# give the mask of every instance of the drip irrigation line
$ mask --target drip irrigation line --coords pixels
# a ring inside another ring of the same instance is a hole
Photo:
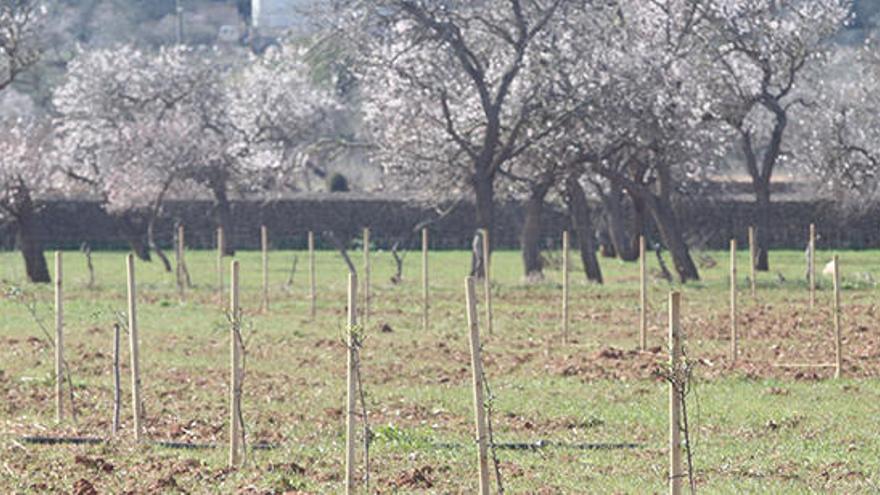
[[[37,436],[18,437],[18,440],[23,443],[39,445],[96,445],[110,442],[106,439],[93,437],[59,437]],[[159,447],[174,449],[197,450],[207,450],[219,448],[218,444],[208,443],[199,443],[166,441],[154,441],[146,443]],[[262,442],[257,444],[249,446],[249,449],[260,450],[273,450],[279,448],[279,445]]]

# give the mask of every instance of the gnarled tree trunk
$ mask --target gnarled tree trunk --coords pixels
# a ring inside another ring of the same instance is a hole
[[[773,115],[773,123],[770,138],[759,159],[757,150],[753,140],[752,131],[740,124],[738,129],[741,137],[741,143],[745,158],[744,162],[748,172],[751,177],[756,197],[757,215],[755,224],[757,250],[756,269],[762,271],[769,271],[769,247],[768,243],[769,219],[771,204],[771,193],[770,188],[773,173],[782,152],[782,145],[788,122],[788,107],[782,105],[778,98],[765,93],[760,101],[762,106]]]
[[[226,177],[216,179],[211,181],[209,187],[212,192],[214,200],[213,209],[214,216],[217,227],[222,227],[224,232],[224,242],[223,251],[226,256],[234,256],[235,250],[232,239],[234,234],[232,218],[231,206],[228,195]]]
[[[542,217],[546,196],[552,183],[548,182],[535,184],[525,205],[525,218],[523,228],[521,232],[521,248],[524,266],[524,271],[526,278],[539,280],[543,278],[543,264],[540,249],[540,238],[542,230]]]
[[[700,279],[698,270],[691,256],[676,215],[670,201],[649,194],[646,198],[645,204],[650,212],[657,225],[661,238],[672,256],[676,270],[682,283],[692,280],[696,281]]]
[[[770,221],[771,202],[770,183],[759,180],[754,183],[756,194],[757,214],[755,224],[755,231],[757,250],[756,269],[760,271],[769,271],[769,247],[768,236]]]
[[[601,256],[605,258],[617,258],[617,251],[613,243],[607,225],[603,225],[599,230],[598,234],[599,236],[599,244]]]
[[[148,223],[147,232],[147,238],[150,249],[159,257],[162,262],[165,269],[168,273],[172,272],[172,266],[170,261],[161,248],[155,240],[155,235],[154,230],[156,218],[152,218]]]
[[[646,212],[650,214],[657,225],[662,241],[670,252],[677,272],[682,283],[692,280],[699,280],[699,274],[686,243],[671,201],[672,189],[672,180],[667,167],[657,167],[657,182],[658,188],[657,193],[648,185],[626,177],[609,170],[601,171],[609,180],[616,181],[630,194],[636,204],[640,202]]]
[[[49,283],[51,280],[41,241],[38,236],[35,208],[29,190],[22,185],[16,192],[16,210],[15,219],[17,230],[17,243],[24,259],[27,276],[30,281],[36,283]]]
[[[146,239],[146,233],[138,219],[134,218],[133,214],[125,213],[117,218],[119,232],[129,245],[133,253],[141,260],[147,262],[151,261],[150,251]]]
[[[628,194],[633,204],[633,213],[632,222],[630,228],[630,236],[629,241],[630,251],[634,253],[636,258],[638,258],[639,248],[639,238],[644,235],[647,239],[649,229],[648,222],[648,216],[645,210],[644,200],[634,194]]]
[[[492,229],[494,221],[494,186],[492,178],[478,173],[472,179],[476,202],[475,206],[476,210],[476,227],[479,229],[484,229],[489,232],[489,248],[490,254],[495,243],[492,238]],[[481,249],[478,253],[475,249],[472,255],[471,276],[481,278],[485,276],[484,266]]]
[[[594,282],[603,283],[603,277],[596,253],[596,239],[595,228],[591,216],[591,211],[584,191],[577,176],[571,176],[566,179],[565,185],[566,199],[574,231],[580,246],[581,257],[587,279]]]
[[[637,238],[635,247],[628,238],[623,205],[624,192],[619,186],[612,184],[611,189],[607,194],[603,193],[601,195],[610,243],[613,248],[614,253],[623,261],[633,261],[638,259]]]

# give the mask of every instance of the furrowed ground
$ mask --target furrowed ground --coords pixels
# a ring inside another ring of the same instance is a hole
[[[40,446],[20,442],[20,436],[109,436],[112,408],[112,328],[117,312],[125,312],[124,253],[110,252],[95,254],[97,288],[87,289],[84,257],[77,252],[66,252],[66,354],[75,388],[77,420],[54,424],[53,349],[21,300],[36,297],[38,314],[52,331],[51,287],[26,285],[19,255],[1,254],[3,286],[20,288],[24,295],[6,294],[0,301],[0,488],[5,493],[87,492],[90,485],[99,493],[341,493],[344,465],[345,267],[336,252],[318,252],[318,319],[308,319],[306,253],[271,252],[271,311],[260,315],[260,254],[241,252],[247,359],[243,405],[248,444],[273,443],[273,450],[249,450],[245,468],[227,469],[229,345],[227,320],[216,300],[213,252],[189,252],[186,258],[196,286],[180,304],[173,275],[164,273],[159,263],[139,263],[141,363],[147,439],[219,444],[214,450],[181,450],[132,443],[127,335],[123,335],[123,424],[117,439],[105,444]],[[802,252],[772,252],[773,272],[760,274],[757,301],[750,297],[745,277],[747,254],[740,253],[741,361],[732,367],[729,360],[726,253],[711,253],[719,266],[702,270],[703,282],[683,286],[683,325],[688,357],[698,362],[688,403],[698,488],[705,493],[876,493],[880,484],[880,383],[880,339],[874,282],[878,252],[842,252],[844,379],[834,381],[832,368],[781,368],[780,363],[833,363],[830,280],[822,277],[817,309],[809,311]],[[649,353],[636,352],[638,328],[638,264],[604,260],[606,286],[587,286],[580,271],[573,272],[571,340],[563,346],[560,331],[560,272],[552,266],[543,284],[524,285],[518,252],[495,254],[495,335],[483,329],[485,370],[493,393],[495,442],[504,445],[550,443],[540,450],[499,449],[504,486],[511,493],[658,493],[666,491],[668,385],[658,373],[666,359],[666,281],[652,280]],[[463,283],[469,259],[466,252],[431,253],[432,326],[426,333],[421,327],[420,254],[407,254],[403,284],[392,284],[393,262],[389,253],[377,252],[373,259],[373,307],[362,357],[370,424],[373,428],[371,492],[474,493],[477,481]],[[285,288],[295,254],[299,264],[291,289]],[[818,254],[819,272],[831,253]],[[633,444],[634,448],[583,448]]]

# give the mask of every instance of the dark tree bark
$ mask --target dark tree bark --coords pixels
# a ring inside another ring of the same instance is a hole
[[[603,206],[606,221],[609,240],[614,252],[613,256],[617,256],[624,261],[634,261],[638,259],[638,255],[637,238],[635,249],[633,249],[633,245],[628,238],[623,206],[624,192],[618,185],[612,184],[610,192],[606,193],[598,187]]]
[[[612,259],[617,257],[617,252],[611,238],[608,227],[604,226],[599,229],[599,243],[601,256],[605,258],[610,258]]]
[[[581,257],[587,279],[594,282],[603,283],[603,277],[596,253],[596,237],[595,228],[592,221],[591,212],[586,196],[577,176],[569,176],[566,180],[565,185],[566,199],[574,231],[580,246]]]
[[[172,272],[172,266],[170,261],[158,244],[155,240],[155,235],[154,230],[156,218],[152,218],[148,223],[147,232],[147,238],[150,249],[159,257],[162,262],[165,269],[168,273]]]
[[[676,215],[670,202],[650,195],[646,201],[646,205],[657,225],[661,238],[672,256],[675,268],[682,283],[692,280],[696,281],[700,279],[698,270],[691,256]]]
[[[476,225],[478,229],[484,229],[489,232],[489,250],[491,255],[492,247],[494,243],[492,239],[492,229],[494,221],[494,182],[491,176],[483,174],[476,174],[473,179],[473,185],[476,201]],[[482,249],[478,251],[474,251],[472,257],[471,271],[470,275],[477,278],[483,278],[485,274],[484,268],[485,264],[482,259]]]
[[[628,192],[634,201],[641,201],[646,211],[652,218],[657,225],[661,239],[671,254],[677,272],[682,283],[692,280],[699,281],[699,273],[686,243],[671,201],[672,189],[672,180],[668,167],[656,167],[657,173],[656,193],[648,184],[638,182],[621,174],[609,169],[602,169],[598,171],[609,180],[618,182],[622,188]]]
[[[174,180],[174,177],[169,177],[165,183],[161,191],[157,196],[151,209],[149,215],[147,222],[147,239],[150,249],[155,252],[162,262],[166,272],[172,273],[172,266],[170,261],[156,241],[155,238],[155,225],[161,213],[164,202],[165,196]]]
[[[771,200],[770,186],[769,182],[758,181],[754,184],[756,191],[757,215],[755,222],[755,233],[757,249],[756,269],[760,271],[769,271],[769,248],[768,235],[770,222]]]
[[[15,220],[17,229],[17,243],[24,259],[27,276],[30,281],[36,283],[50,283],[51,279],[44,253],[42,243],[38,236],[35,207],[29,191],[24,185],[20,185],[15,192],[16,202]]]
[[[232,218],[231,206],[228,195],[227,186],[227,181],[225,177],[219,177],[210,181],[209,186],[214,198],[213,211],[214,217],[217,227],[222,227],[224,232],[224,242],[223,251],[225,256],[235,256],[235,250],[232,239],[234,234]]]
[[[657,194],[652,194],[650,190],[645,191],[649,194],[645,195],[646,205],[659,229],[661,238],[672,256],[674,265],[682,283],[692,280],[696,281],[700,279],[698,270],[691,256],[671,200],[673,187],[671,174],[669,167],[657,167]]]
[[[632,222],[630,226],[630,234],[629,243],[630,249],[638,259],[639,247],[639,238],[644,235],[647,238],[649,230],[648,219],[649,216],[646,214],[644,202],[641,198],[633,194],[628,194],[633,206],[633,213]]]
[[[147,262],[151,261],[150,251],[146,239],[146,234],[145,230],[141,225],[141,221],[130,214],[123,214],[117,218],[119,232],[128,243],[133,253],[141,260]]]
[[[769,227],[769,217],[771,205],[771,193],[770,189],[772,177],[775,167],[782,152],[782,145],[788,122],[787,107],[782,106],[779,100],[782,96],[774,96],[768,93],[766,87],[760,101],[762,106],[773,115],[773,125],[768,144],[759,157],[753,139],[751,131],[739,123],[738,128],[741,140],[741,144],[745,157],[746,168],[751,178],[756,198],[757,213],[756,222],[756,245],[757,252],[756,269],[760,271],[769,271],[769,248],[767,235]]]
[[[534,186],[525,205],[525,218],[523,228],[521,232],[521,249],[524,266],[524,272],[527,279],[543,279],[543,264],[540,249],[540,237],[542,229],[542,217],[544,209],[546,196],[553,182],[542,182]]]

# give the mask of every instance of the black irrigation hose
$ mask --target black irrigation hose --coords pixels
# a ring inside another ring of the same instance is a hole
[[[27,436],[17,439],[21,442],[29,444],[44,445],[59,445],[63,444],[76,445],[93,445],[105,443],[109,440],[100,438],[88,437],[55,437]],[[176,442],[171,441],[155,441],[146,443],[165,448],[174,449],[199,450],[206,450],[218,448],[218,444],[202,443]],[[263,442],[250,446],[251,449],[258,450],[273,450],[278,448],[278,445]]]
[[[550,448],[568,449],[586,451],[617,450],[636,449],[643,447],[639,444],[631,443],[587,443],[573,444],[540,440],[532,443],[501,443],[495,444],[495,448],[502,450],[525,451],[535,451]],[[58,445],[62,444],[83,445],[92,445],[106,443],[105,439],[91,437],[55,437],[27,436],[17,439],[24,443],[42,445]],[[217,444],[164,441],[154,441],[149,443],[156,446],[173,449],[204,450],[219,448]],[[456,449],[469,447],[469,445],[457,443],[440,443],[431,445],[438,449]],[[250,447],[255,450],[273,450],[279,448],[277,444],[259,443]]]
[[[50,437],[28,436],[18,438],[19,441],[24,443],[42,445],[57,445],[61,444],[84,445],[91,445],[104,443],[105,440],[98,438],[76,437]]]
[[[631,443],[589,443],[573,444],[540,440],[533,443],[499,443],[495,444],[495,448],[501,450],[528,451],[536,451],[549,448],[569,449],[587,451],[612,450],[637,449],[643,447],[639,444]],[[449,449],[466,448],[471,446],[465,444],[445,443],[433,444],[434,448]]]

